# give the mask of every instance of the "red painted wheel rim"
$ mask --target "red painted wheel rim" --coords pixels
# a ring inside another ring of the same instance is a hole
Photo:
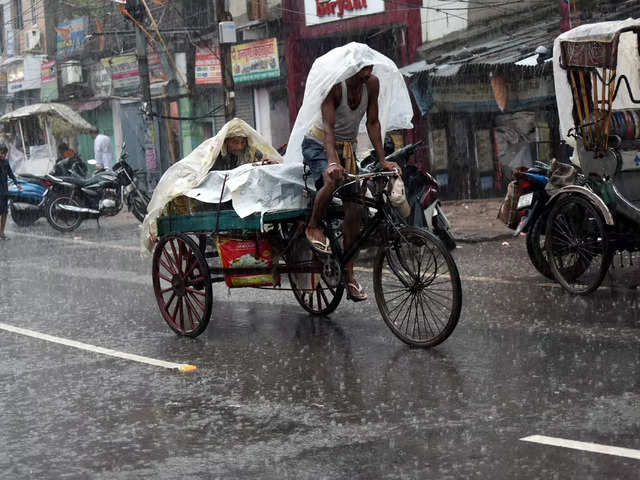
[[[206,278],[203,266],[189,244],[179,237],[171,237],[161,242],[156,248],[154,267],[154,289],[160,310],[164,318],[175,331],[187,335],[197,330],[208,319]]]

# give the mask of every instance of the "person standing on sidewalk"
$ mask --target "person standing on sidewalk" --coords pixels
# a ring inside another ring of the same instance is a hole
[[[111,168],[113,156],[111,141],[109,137],[97,131],[91,134],[91,135],[94,140],[94,159],[96,162],[96,169]]]
[[[18,190],[22,190],[12,170],[7,157],[8,149],[5,145],[0,145],[0,240],[6,240],[5,232],[4,234],[8,209],[8,181],[9,177],[12,179]]]

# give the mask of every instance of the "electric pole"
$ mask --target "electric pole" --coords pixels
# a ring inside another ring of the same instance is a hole
[[[231,44],[224,42],[220,30],[221,28],[220,23],[226,21],[232,21],[231,15],[226,8],[226,0],[216,0],[216,14],[218,25],[218,39],[220,60],[223,86],[225,113],[225,121],[227,122],[234,118],[236,112],[235,95],[231,56]]]
[[[145,35],[140,26],[146,16],[143,6],[139,0],[127,0],[125,8],[129,15],[135,20],[136,44],[136,53],[138,65],[138,70],[140,81],[140,85],[142,100],[142,109],[146,118],[151,114],[151,99],[149,75],[148,63],[146,49],[147,41]]]

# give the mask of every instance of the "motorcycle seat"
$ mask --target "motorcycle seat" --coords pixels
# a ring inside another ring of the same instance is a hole
[[[82,187],[86,187],[95,183],[100,179],[96,177],[84,178],[74,176],[58,176],[56,177],[68,183]]]

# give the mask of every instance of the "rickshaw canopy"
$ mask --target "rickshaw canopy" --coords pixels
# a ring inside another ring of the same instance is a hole
[[[0,122],[6,123],[23,119],[34,116],[39,117],[45,117],[49,124],[51,129],[51,133],[56,137],[68,137],[97,131],[96,127],[85,120],[77,113],[67,106],[63,104],[55,103],[40,103],[19,108],[0,117]]]
[[[631,92],[638,98],[640,91],[640,46],[639,42],[640,19],[630,19],[620,21],[613,21],[582,25],[566,32],[556,38],[553,53],[554,78],[560,125],[560,136],[571,145],[575,146],[574,138],[567,136],[569,129],[575,128],[573,113],[574,101],[568,71],[593,72],[603,77],[605,73],[613,77],[611,81],[617,83],[610,88],[615,87],[623,75],[627,78]],[[614,111],[639,108],[632,100],[627,89],[623,83],[611,106]]]

